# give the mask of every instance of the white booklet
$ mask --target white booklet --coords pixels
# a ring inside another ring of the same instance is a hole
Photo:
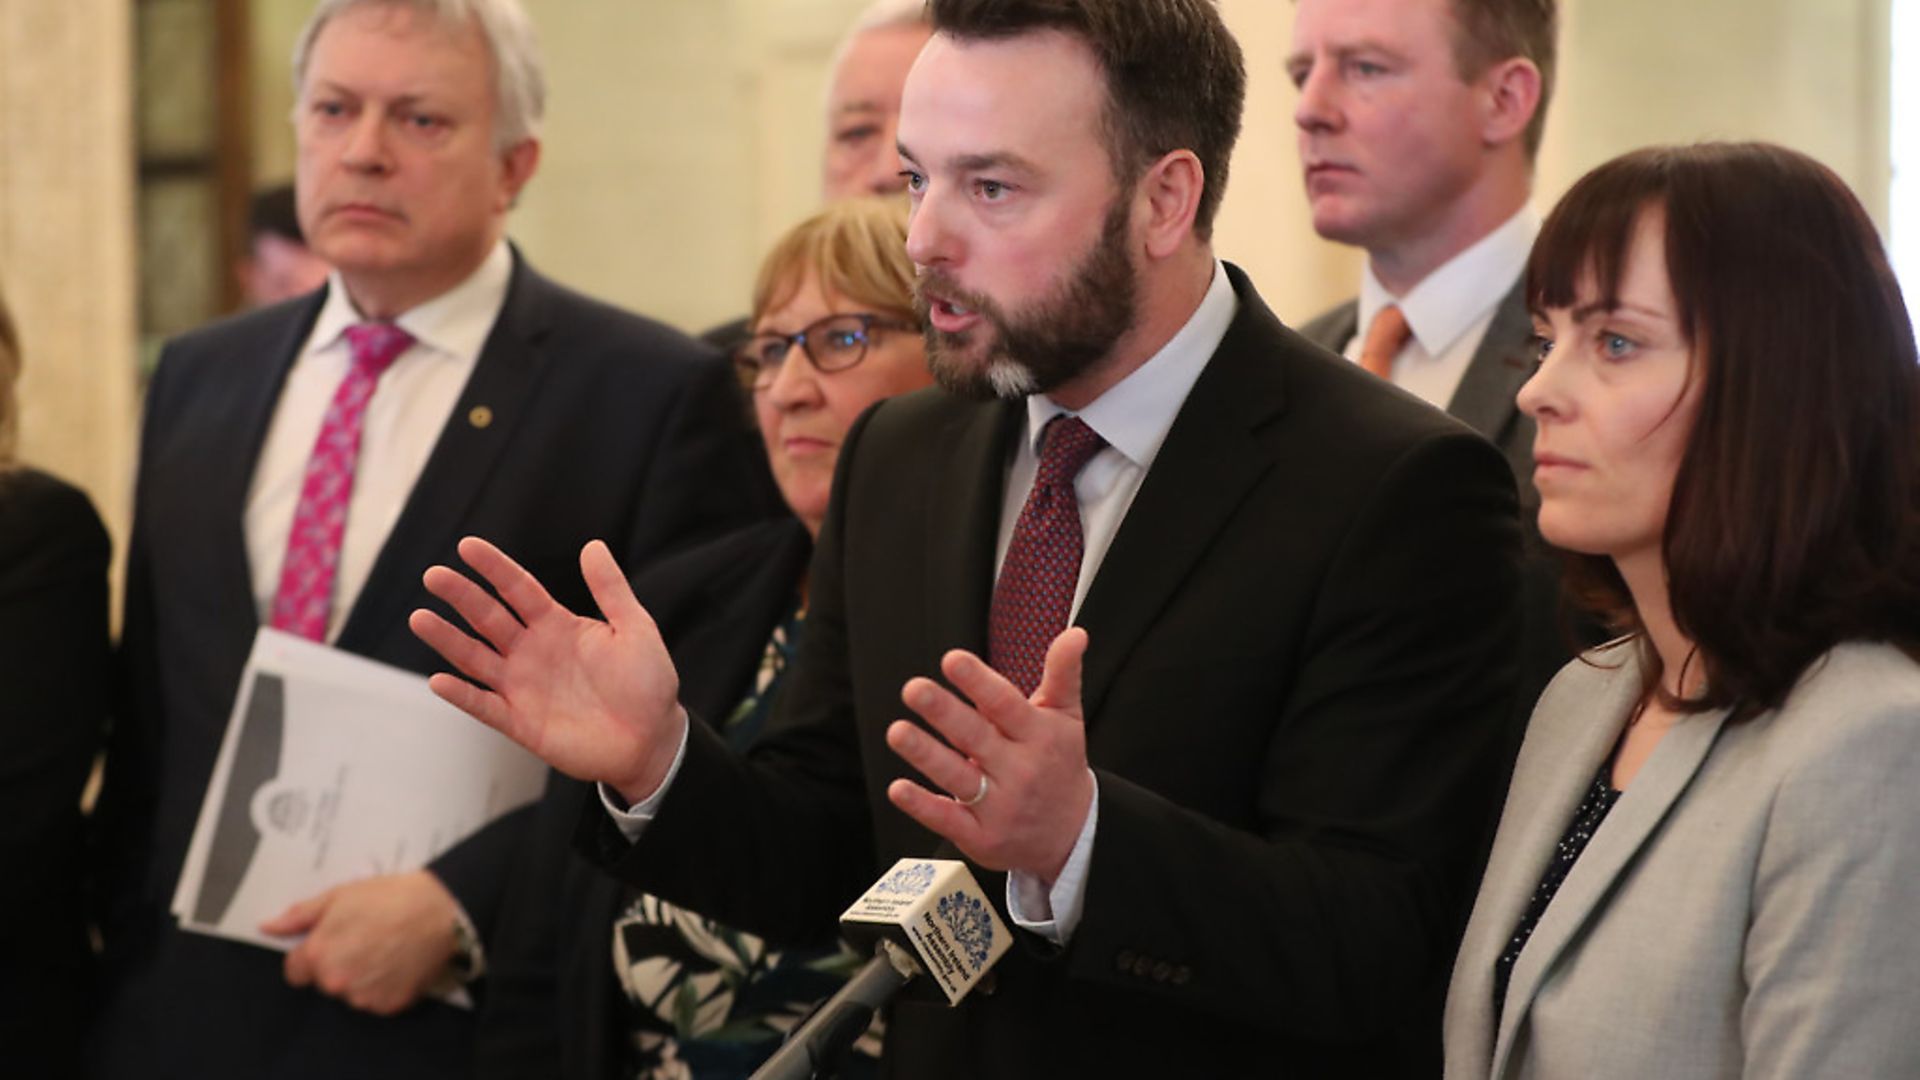
[[[547,777],[545,765],[504,737],[441,701],[418,675],[265,627],[255,641],[170,908],[184,929],[285,951],[297,940],[263,935],[257,925],[296,902],[351,880],[416,869],[502,814],[539,798]]]

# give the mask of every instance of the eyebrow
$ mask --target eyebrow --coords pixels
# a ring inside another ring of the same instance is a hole
[[[1610,314],[1622,312],[1658,319],[1666,319],[1675,318],[1673,314],[1636,304],[1620,302],[1610,304],[1603,302],[1594,302],[1577,306],[1572,311],[1572,316],[1575,322],[1584,322],[1598,314]]]
[[[1330,51],[1336,61],[1348,59],[1359,53],[1377,53],[1398,61],[1406,59],[1401,52],[1380,42],[1368,40],[1361,41],[1336,47]],[[1283,67],[1290,68],[1299,63],[1311,61],[1313,52],[1296,50],[1288,54],[1283,62]]]
[[[370,95],[360,90],[327,80],[322,80],[307,92],[323,92],[344,95],[360,99],[367,99]],[[388,104],[409,108],[434,101],[434,94],[430,91],[408,92],[384,101]]]
[[[840,104],[834,108],[834,115],[839,115],[854,112],[877,112],[884,111],[884,107],[881,102],[871,99],[863,99]]]
[[[955,155],[947,160],[947,167],[953,170],[963,172],[995,171],[1002,170],[1022,172],[1031,174],[1039,171],[1038,166],[1028,159],[1012,151],[997,151],[997,152]],[[917,165],[919,161],[903,143],[897,143],[897,150],[901,157]]]

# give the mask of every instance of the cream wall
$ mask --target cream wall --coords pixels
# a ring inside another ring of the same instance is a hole
[[[1621,152],[1650,143],[1719,138],[1760,138],[1785,143],[1823,160],[1851,184],[1884,227],[1888,180],[1888,0],[1562,0],[1561,70],[1538,166],[1535,204],[1543,213],[1584,172]],[[1222,8],[1247,53],[1250,75],[1247,127],[1236,156],[1218,235],[1221,254],[1246,266],[1280,316],[1299,322],[1356,291],[1360,263],[1355,254],[1318,240],[1311,231],[1294,155],[1291,117],[1295,96],[1282,68],[1289,42],[1292,4],[1284,0],[1223,0]]]
[[[20,329],[26,366],[21,385],[22,459],[63,476],[89,491],[115,537],[117,550],[123,546],[128,518],[130,466],[134,452],[135,291],[132,171],[130,13],[126,0],[0,0],[0,287]]]
[[[553,76],[543,166],[516,215],[512,232],[536,263],[577,287],[696,330],[741,312],[759,251],[815,204],[826,65],[840,29],[865,5],[861,0],[525,0],[543,35]],[[1884,222],[1887,181],[1887,0],[1563,0],[1562,75],[1540,162],[1537,201],[1542,211],[1584,171],[1619,152],[1651,142],[1717,137],[1766,137],[1806,150],[1838,169]],[[1288,0],[1222,0],[1222,10],[1246,50],[1251,77],[1246,122],[1216,236],[1221,254],[1247,267],[1282,317],[1300,321],[1353,291],[1360,264],[1354,252],[1321,242],[1311,230],[1296,168],[1291,115],[1295,97],[1282,69],[1294,7]],[[263,78],[260,175],[283,176],[290,170],[284,55],[308,5],[304,0],[256,0],[255,33],[281,39],[255,47]]]
[[[825,68],[839,30],[863,4],[858,0],[526,0],[546,37],[553,87],[545,163],[514,224],[514,232],[538,264],[578,287],[692,329],[740,312],[759,250],[815,203]],[[123,541],[135,440],[135,319],[130,0],[0,0],[0,279],[26,336],[23,456],[84,485]],[[1884,222],[1888,178],[1887,0],[1563,0],[1562,79],[1539,169],[1542,207],[1592,164],[1643,142],[1709,137],[1767,137],[1807,150],[1837,168]],[[1221,253],[1248,266],[1282,316],[1299,320],[1353,289],[1355,258],[1311,235],[1295,169],[1290,121],[1293,96],[1280,72],[1293,8],[1286,0],[1221,0],[1250,58],[1248,122],[1218,231]],[[289,50],[310,0],[253,0],[256,176],[276,180],[291,171]]]
[[[863,8],[860,0],[523,0],[539,30],[548,64],[549,103],[540,169],[516,210],[510,232],[533,262],[575,287],[695,331],[742,314],[760,251],[815,205],[826,69],[841,29]],[[286,178],[292,172],[290,50],[311,0],[254,0],[256,176],[263,182]]]

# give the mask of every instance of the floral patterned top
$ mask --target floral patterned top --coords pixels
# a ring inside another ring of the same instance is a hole
[[[784,1036],[818,1002],[837,990],[864,959],[835,939],[806,949],[772,950],[757,936],[733,929],[644,893],[630,891],[612,927],[613,966],[627,999],[631,1074],[636,1080],[745,1080],[779,1045]],[[803,621],[797,607],[772,633],[753,689],[726,720],[722,732],[734,750],[744,750],[759,735],[794,652]],[[849,1080],[876,1077],[881,1023],[877,1021],[856,1046],[841,1075]]]

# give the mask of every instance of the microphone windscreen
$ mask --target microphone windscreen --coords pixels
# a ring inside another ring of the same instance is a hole
[[[884,938],[908,950],[953,1004],[957,1004],[1010,947],[1011,935],[964,862],[910,858],[900,860],[841,915],[842,934],[861,949],[870,949]]]

